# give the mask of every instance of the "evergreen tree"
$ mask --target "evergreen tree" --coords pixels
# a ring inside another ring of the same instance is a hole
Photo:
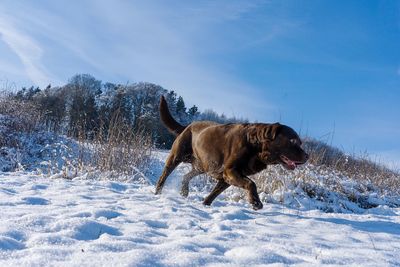
[[[195,105],[193,105],[190,109],[189,107],[188,114],[189,120],[192,121],[196,120],[200,113],[198,111],[198,107]]]
[[[180,95],[176,103],[176,113],[179,114],[185,114],[186,112],[186,107],[183,99]]]

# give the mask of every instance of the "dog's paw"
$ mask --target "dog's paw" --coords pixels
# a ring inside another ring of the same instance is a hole
[[[252,206],[254,210],[259,210],[263,208],[263,205],[261,201],[254,201],[256,202],[252,203]]]
[[[210,206],[212,202],[210,202],[210,201],[206,199],[203,201],[203,205],[208,206]]]
[[[188,197],[189,192],[188,188],[182,188],[180,193],[181,195],[182,196],[186,198]]]
[[[157,195],[161,194],[161,191],[162,189],[158,187],[157,188],[156,186],[155,195]]]

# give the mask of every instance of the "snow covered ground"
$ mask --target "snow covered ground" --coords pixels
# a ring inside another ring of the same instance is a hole
[[[184,167],[180,167],[171,177],[161,196],[155,196],[153,184],[104,181],[80,177],[70,180],[46,177],[22,172],[0,173],[0,266],[263,266],[267,265],[278,266],[293,265],[400,266],[400,208],[381,207],[368,210],[362,214],[324,213],[318,210],[301,210],[277,204],[266,203],[263,210],[253,211],[246,201],[236,202],[225,200],[223,195],[216,200],[211,207],[204,207],[200,202],[207,192],[192,192],[188,199],[181,198],[178,187]]]

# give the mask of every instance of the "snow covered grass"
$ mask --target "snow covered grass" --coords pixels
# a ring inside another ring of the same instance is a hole
[[[385,193],[400,195],[400,170],[394,170],[385,166],[389,165],[379,161],[377,158],[373,159],[365,152],[359,155],[349,155],[340,150],[325,143],[311,138],[306,138],[304,141],[304,146],[310,155],[309,163],[315,166],[323,167],[327,171],[337,173],[350,178],[356,182],[364,184],[367,183],[387,192]]]
[[[326,166],[316,166],[310,163],[295,170],[290,172],[285,170],[279,166],[271,167],[252,178],[258,183],[261,196],[266,201],[276,203],[282,203],[289,206],[307,210],[316,208],[326,212],[363,213],[368,209],[384,205],[391,207],[400,207],[400,199],[399,195],[390,190],[385,190],[368,180],[357,180],[333,169]]]
[[[383,206],[368,210],[363,214],[328,213],[317,210],[304,210],[271,203],[265,205],[263,210],[254,212],[246,201],[229,202],[229,191],[216,200],[211,207],[202,206],[201,201],[206,192],[192,192],[188,199],[184,199],[179,195],[177,186],[186,167],[181,165],[172,176],[161,196],[155,196],[153,186],[140,183],[91,180],[81,176],[73,179],[55,179],[21,172],[0,174],[0,204],[2,211],[0,215],[0,266],[237,266],[294,265],[301,266],[320,265],[373,266],[400,266],[400,209]]]

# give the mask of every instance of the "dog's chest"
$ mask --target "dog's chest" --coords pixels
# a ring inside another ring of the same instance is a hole
[[[267,165],[263,162],[256,156],[252,156],[254,157],[249,158],[248,162],[243,167],[244,175],[251,175],[257,173],[266,168]]]

